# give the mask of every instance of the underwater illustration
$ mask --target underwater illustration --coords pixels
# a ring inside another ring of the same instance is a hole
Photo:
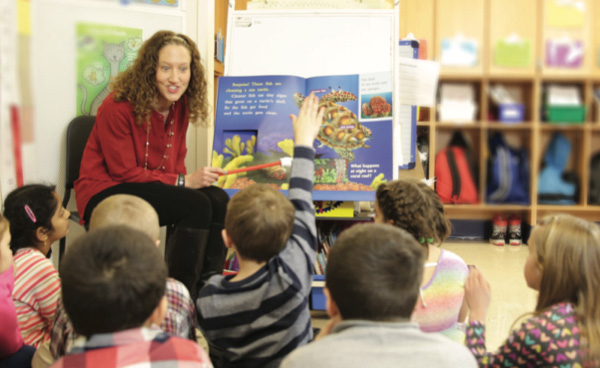
[[[289,115],[298,113],[306,95],[313,93],[319,98],[319,105],[325,109],[323,123],[313,145],[316,151],[313,194],[314,200],[371,200],[377,187],[382,183],[392,179],[392,119],[363,124],[357,117],[359,110],[359,90],[358,75],[304,78],[289,76],[225,77],[219,79],[215,133],[212,156],[212,166],[222,168],[229,173],[219,178],[217,185],[227,190],[237,190],[256,183],[266,183],[278,189],[287,190],[289,186],[290,167],[285,160],[292,157],[294,148],[293,131]]]

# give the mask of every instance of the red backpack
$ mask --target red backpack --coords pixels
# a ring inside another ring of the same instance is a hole
[[[473,175],[469,159],[469,147],[462,133],[456,131],[448,147],[439,152],[436,156],[435,165],[436,191],[442,203],[461,204],[475,204],[479,202],[478,194]]]

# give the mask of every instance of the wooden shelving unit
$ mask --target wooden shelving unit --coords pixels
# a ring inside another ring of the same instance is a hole
[[[553,28],[546,23],[546,13],[550,0],[400,0],[400,33],[402,37],[411,31],[417,38],[427,40],[428,60],[440,60],[442,39],[461,35],[478,41],[478,64],[467,68],[441,66],[440,83],[467,83],[475,86],[478,109],[475,123],[461,124],[437,121],[436,108],[425,109],[425,119],[417,124],[418,133],[428,138],[430,155],[428,177],[435,177],[435,155],[446,146],[455,130],[462,130],[470,141],[474,163],[478,172],[476,181],[479,186],[480,204],[468,205],[446,205],[447,214],[453,219],[491,219],[495,213],[518,213],[530,224],[535,224],[541,216],[552,213],[565,212],[600,222],[600,206],[587,205],[590,157],[600,149],[600,110],[594,100],[593,90],[600,87],[600,62],[599,58],[600,22],[593,22],[600,14],[600,4],[592,0],[585,0],[584,26],[568,29]],[[527,205],[488,204],[485,200],[489,135],[501,131],[510,145],[528,148],[530,163],[529,179],[531,204]],[[576,172],[580,180],[580,192],[576,206],[542,205],[537,200],[538,179],[545,149],[553,133],[559,131],[571,140],[572,150],[567,169]],[[579,124],[550,124],[543,121],[542,109],[543,105],[542,94],[545,87],[550,84],[577,85],[587,110],[586,122]],[[525,101],[525,122],[509,124],[489,120],[491,104],[488,94],[490,86],[497,83],[521,88]],[[584,41],[585,52],[582,67],[575,69],[550,68],[545,65],[546,39],[567,36]],[[521,68],[499,67],[494,61],[494,47],[499,40],[507,37],[513,33],[531,41],[532,60],[529,66]]]
[[[591,155],[600,149],[600,109],[594,101],[593,90],[600,87],[600,63],[598,59],[600,40],[600,22],[593,22],[600,14],[600,3],[593,0],[585,0],[585,26],[572,29],[557,29],[546,25],[546,11],[550,0],[400,0],[400,33],[402,37],[411,31],[416,37],[427,41],[428,59],[439,60],[442,40],[459,34],[477,40],[479,47],[477,65],[469,68],[453,67],[441,67],[440,83],[469,83],[475,86],[478,107],[476,122],[465,124],[438,121],[436,108],[422,108],[424,119],[417,123],[417,132],[428,140],[430,156],[428,171],[429,178],[435,176],[435,154],[445,147],[456,129],[463,131],[470,141],[474,161],[477,169],[480,203],[475,205],[446,205],[447,214],[453,219],[491,219],[495,213],[518,213],[530,224],[535,224],[540,216],[556,212],[565,212],[600,222],[600,206],[587,205],[589,166]],[[502,131],[510,145],[528,148],[530,169],[529,183],[531,203],[527,205],[497,204],[486,204],[485,195],[489,135]],[[554,206],[539,204],[537,200],[538,175],[547,143],[555,131],[563,133],[571,140],[572,150],[568,169],[576,172],[580,179],[580,193],[577,204],[572,206]],[[577,85],[588,112],[584,124],[550,124],[543,121],[542,110],[543,106],[542,95],[544,88],[550,83]],[[525,101],[525,122],[508,124],[490,120],[489,115],[491,104],[488,94],[489,87],[497,83],[521,88]],[[546,39],[565,36],[583,40],[585,47],[585,55],[581,69],[550,68],[545,66]],[[494,61],[494,44],[513,33],[531,41],[531,64],[522,68],[499,67]],[[226,34],[227,10],[228,0],[215,0],[215,32],[219,29]],[[215,61],[215,84],[224,71],[223,64]],[[246,9],[247,0],[237,0],[236,9]]]

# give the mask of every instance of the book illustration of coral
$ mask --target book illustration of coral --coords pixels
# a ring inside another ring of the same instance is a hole
[[[361,147],[366,148],[371,148],[365,143],[371,138],[372,134],[371,130],[361,124],[354,113],[345,107],[338,104],[348,101],[358,99],[351,93],[340,90],[331,92],[319,98],[319,106],[325,108],[323,123],[317,136],[317,139],[321,144],[333,148],[340,158],[352,161],[356,158],[353,150]],[[297,91],[294,95],[294,101],[299,108],[302,104],[305,97]]]
[[[212,159],[212,166],[222,168],[226,171],[234,171],[252,165],[259,165],[273,162],[274,161],[289,159],[293,154],[293,141],[288,139],[278,142],[277,145],[281,150],[281,152],[271,151],[269,155],[261,152],[254,152],[256,144],[256,136],[252,135],[246,142],[242,142],[240,135],[235,135],[231,138],[227,138],[224,143],[223,155],[213,150]],[[226,189],[241,189],[249,185],[256,183],[267,183],[277,189],[287,189],[288,185],[287,181],[289,168],[279,165],[262,168],[264,169],[245,172],[235,172],[228,175],[221,176],[217,182],[217,186]]]
[[[380,95],[376,95],[371,97],[368,103],[363,103],[361,108],[362,112],[361,118],[365,119],[368,118],[375,118],[386,117],[391,116],[392,112],[391,101],[387,101],[385,97]]]

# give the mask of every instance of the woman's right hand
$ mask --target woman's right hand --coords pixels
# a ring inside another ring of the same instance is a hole
[[[476,320],[485,323],[486,315],[489,305],[491,297],[490,294],[490,286],[483,274],[478,268],[471,268],[468,276],[465,281],[465,298],[469,307],[470,312],[469,315],[469,320],[474,321]]]
[[[192,173],[185,176],[185,187],[188,188],[195,189],[207,187],[215,183],[218,179],[220,174],[224,174],[227,172],[221,168],[209,167],[203,167]]]

